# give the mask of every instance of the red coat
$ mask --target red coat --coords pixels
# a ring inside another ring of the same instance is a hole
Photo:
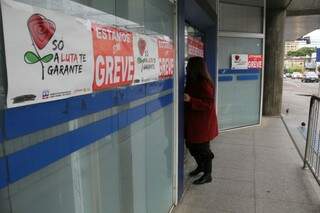
[[[215,97],[214,87],[206,80],[202,81],[204,82],[186,84],[185,93],[189,94],[191,98],[190,102],[185,102],[185,141],[192,143],[200,143],[207,142],[215,138],[218,134],[218,125],[215,107],[214,95]]]

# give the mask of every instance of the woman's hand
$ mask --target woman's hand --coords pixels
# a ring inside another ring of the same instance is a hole
[[[186,102],[190,102],[191,98],[188,94],[184,93],[184,101]]]

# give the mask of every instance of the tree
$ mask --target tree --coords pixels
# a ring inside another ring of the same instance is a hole
[[[295,57],[310,56],[311,58],[312,54],[312,53],[316,52],[316,48],[304,47],[302,48],[301,48],[296,51],[290,51],[286,54],[289,56]]]

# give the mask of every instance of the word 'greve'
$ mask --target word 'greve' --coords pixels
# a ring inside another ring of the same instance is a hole
[[[160,69],[160,74],[161,76],[166,75],[173,75],[174,71],[174,59],[172,58],[161,58],[159,59]]]
[[[95,61],[95,83],[97,87],[101,87],[112,84],[125,83],[130,82],[133,80],[134,74],[134,58],[131,56],[104,56],[98,55]]]

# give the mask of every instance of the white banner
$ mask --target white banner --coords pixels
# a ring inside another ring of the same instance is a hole
[[[14,107],[62,99],[79,95],[87,94],[92,92],[93,72],[93,55],[91,25],[89,21],[74,17],[64,15],[64,14],[35,7],[9,0],[2,0],[2,10],[5,46],[8,84],[7,107]]]
[[[248,54],[232,54],[232,62],[231,69],[248,69]]]
[[[133,47],[135,62],[135,67],[134,84],[140,84],[152,81],[156,81],[159,79],[160,73],[160,69],[158,51],[158,46],[157,39],[155,38],[149,37],[145,35],[138,34],[134,34],[133,37]]]

